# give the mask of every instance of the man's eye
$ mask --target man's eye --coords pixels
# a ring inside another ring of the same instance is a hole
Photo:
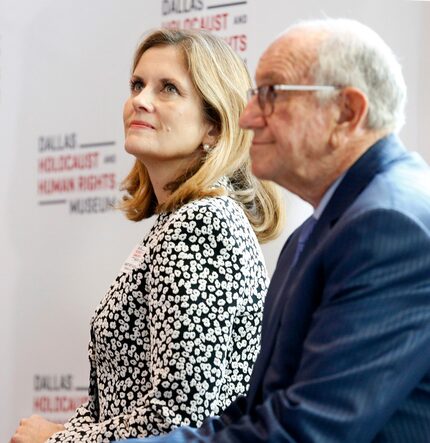
[[[142,90],[144,86],[142,81],[132,79],[130,82],[130,89],[132,93],[140,93]]]

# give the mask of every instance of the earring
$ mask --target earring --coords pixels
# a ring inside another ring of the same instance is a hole
[[[203,144],[203,149],[206,153],[210,152],[211,148],[212,147],[208,144],[207,143]]]

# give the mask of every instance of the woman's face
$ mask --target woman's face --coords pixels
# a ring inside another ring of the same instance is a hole
[[[125,150],[145,164],[148,169],[153,165],[162,164],[163,172],[170,168],[172,174],[179,174],[184,172],[190,164],[202,154],[200,147],[202,143],[209,143],[208,134],[211,128],[209,124],[204,119],[201,100],[190,78],[181,50],[173,46],[163,46],[148,49],[141,57],[133,73],[131,80],[131,95],[125,103],[123,115],[125,132]]]

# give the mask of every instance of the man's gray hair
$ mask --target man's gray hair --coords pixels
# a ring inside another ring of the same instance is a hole
[[[367,96],[369,103],[367,119],[367,128],[377,130],[385,129],[398,132],[403,125],[405,120],[406,87],[400,64],[392,51],[377,33],[361,23],[350,19],[332,19],[316,20],[301,22],[288,29],[298,28],[320,30],[328,33],[318,50],[318,58],[310,73],[313,77],[316,84],[333,85],[343,87],[350,86],[358,88]],[[325,93],[320,93],[321,100]]]

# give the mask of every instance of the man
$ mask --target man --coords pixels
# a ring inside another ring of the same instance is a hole
[[[260,178],[274,181],[312,204],[315,213],[288,240],[282,251],[271,284],[265,306],[261,353],[255,367],[247,397],[238,399],[218,418],[209,418],[200,429],[180,428],[166,436],[155,438],[150,442],[337,442],[341,443],[390,442],[428,443],[430,439],[430,170],[418,156],[407,152],[395,134],[402,124],[406,92],[400,68],[389,48],[367,27],[351,20],[324,20],[301,23],[287,30],[264,53],[259,62],[256,74],[257,89],[250,91],[250,101],[241,118],[242,127],[255,131],[251,153],[254,174]]]

